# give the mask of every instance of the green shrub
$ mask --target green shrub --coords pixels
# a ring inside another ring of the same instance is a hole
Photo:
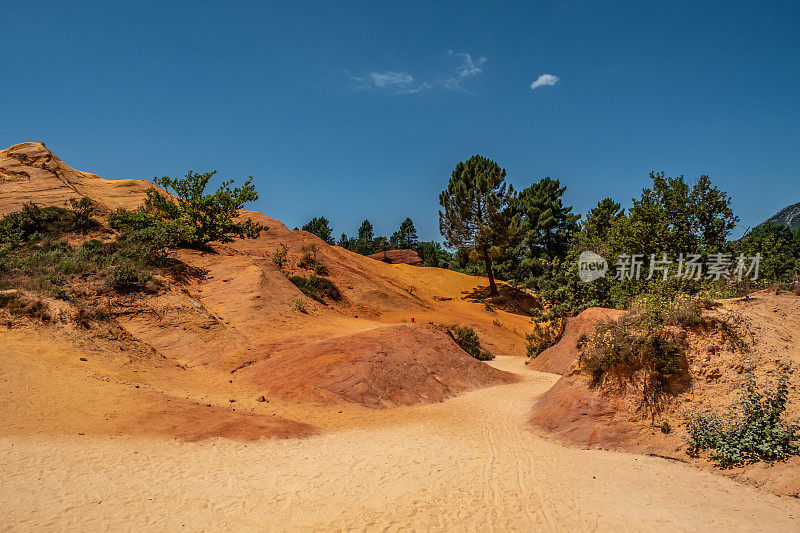
[[[673,295],[669,293],[649,292],[634,298],[630,308],[631,312],[644,316],[645,320],[654,325],[692,327],[702,322],[702,310],[713,306],[709,300],[695,296],[691,296],[684,294]]]
[[[301,299],[296,299],[294,302],[294,309],[302,313],[308,313],[305,302]]]
[[[751,370],[743,385],[738,403],[734,404],[726,413],[694,413],[687,417],[686,424],[688,433],[687,442],[691,454],[698,454],[705,450],[710,450],[710,457],[720,467],[736,466],[761,460],[784,460],[787,456],[798,454],[797,440],[800,436],[800,423],[784,419],[789,387],[789,367],[783,367],[776,383],[760,388]]]
[[[302,254],[300,259],[298,263],[298,267],[309,270],[313,270],[315,263],[316,265],[316,260],[312,258],[311,254],[307,252]]]
[[[273,262],[278,268],[282,270],[286,264],[288,251],[288,247],[284,244],[280,243],[276,249],[272,257]]]
[[[159,220],[159,218],[141,209],[131,211],[120,207],[109,216],[109,223],[113,229],[125,233],[129,233],[138,230],[144,229],[153,225]]]
[[[163,219],[141,210],[133,211],[119,209],[110,216],[111,226],[121,232],[122,236],[117,241],[122,249],[124,247],[136,249],[136,255],[153,265],[162,264],[166,259],[170,249],[194,246],[197,242],[195,230],[186,220],[181,218],[171,219]]]
[[[491,360],[495,357],[489,352],[482,348],[477,335],[473,328],[466,326],[461,326],[457,324],[453,324],[447,328],[447,332],[462,349],[474,358],[483,361]]]
[[[74,229],[74,215],[66,209],[57,207],[46,207],[42,208],[33,203],[23,204],[22,210],[4,215],[0,221],[0,243],[5,249],[10,249],[20,244],[38,241],[48,236],[56,236]]]
[[[63,284],[66,278],[92,271],[94,267],[79,255],[68,242],[63,241],[50,241],[40,244],[33,244],[19,249],[15,252],[6,256],[2,261],[3,265],[0,269],[10,274],[16,271],[27,276],[26,286],[33,286],[37,280],[45,285]],[[1,279],[0,285],[4,285]]]
[[[137,269],[132,265],[127,263],[123,263],[111,269],[109,276],[112,286],[116,290],[123,293],[134,292],[144,290],[148,281],[150,280],[150,276],[143,272]]]
[[[87,197],[83,197],[79,199],[71,198],[67,201],[67,208],[71,211],[73,219],[72,222],[72,228],[75,230],[85,232],[101,225],[91,217],[95,213],[95,208],[91,200]]]
[[[559,339],[563,331],[563,319],[554,319],[545,323],[535,322],[533,331],[526,335],[526,353],[529,358],[535,358],[548,348],[554,345]]]
[[[672,306],[665,306],[659,298],[643,299],[633,306],[632,310],[615,321],[605,321],[598,324],[593,335],[584,344],[580,359],[581,371],[590,373],[594,387],[612,380],[620,382],[640,380],[642,391],[642,408],[654,415],[661,410],[667,386],[686,366],[685,352],[686,344],[685,337],[665,327],[665,321],[695,320],[692,314],[684,316],[683,311],[674,315],[664,312]]]
[[[313,275],[307,278],[302,276],[290,276],[287,278],[307,296],[317,301],[324,303],[325,298],[336,301],[341,300],[342,296],[339,290],[333,282],[326,278]]]
[[[309,270],[313,270],[317,276],[327,276],[329,273],[327,266],[317,259],[318,248],[316,244],[310,244],[301,248],[302,254],[297,267]]]
[[[144,207],[146,212],[162,220],[179,221],[191,228],[192,246],[204,247],[213,242],[230,242],[235,238],[256,238],[266,227],[249,219],[242,221],[235,221],[244,204],[259,199],[250,177],[242,187],[232,188],[233,180],[224,181],[213,194],[205,194],[206,186],[215,172],[201,173],[190,171],[182,178],[160,177],[153,181],[165,189],[174,191],[174,196],[165,195],[156,188],[148,189]]]

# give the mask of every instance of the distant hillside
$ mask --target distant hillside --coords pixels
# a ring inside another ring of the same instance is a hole
[[[763,224],[778,225],[788,225],[793,230],[800,228],[800,203],[796,203],[783,209],[765,221]]]

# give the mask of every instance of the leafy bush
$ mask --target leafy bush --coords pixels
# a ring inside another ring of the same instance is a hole
[[[709,300],[684,294],[672,295],[659,292],[649,292],[635,298],[629,309],[635,314],[646,315],[646,320],[657,325],[691,327],[699,324],[702,320],[702,309],[712,308],[712,304]]]
[[[316,244],[309,244],[311,245],[301,247],[302,254],[298,264],[299,267],[307,270],[313,270],[317,276],[327,276],[329,273],[327,266],[317,259],[318,248]]]
[[[67,241],[47,241],[41,244],[31,244],[17,249],[0,258],[0,287],[26,288],[32,290],[49,290],[54,286],[64,284],[66,280],[74,276],[90,273],[95,270],[94,266],[80,255]]]
[[[190,245],[205,247],[211,242],[230,242],[235,238],[256,238],[266,227],[249,219],[238,222],[234,220],[245,203],[258,200],[258,196],[252,183],[252,177],[245,181],[243,187],[231,188],[233,180],[224,181],[214,194],[205,194],[205,189],[214,172],[200,174],[190,170],[183,178],[164,177],[155,179],[155,183],[166,189],[174,189],[175,197],[166,195],[154,188],[148,190],[144,206],[146,212],[160,220],[171,221],[179,221],[192,229],[188,235],[191,239]]]
[[[296,299],[294,302],[294,309],[302,313],[306,313],[308,312],[304,301],[300,299]]]
[[[156,223],[159,219],[155,216],[147,212],[143,209],[133,210],[128,210],[124,208],[119,208],[110,214],[109,219],[110,226],[114,229],[124,233],[129,233],[138,230],[144,229]]]
[[[312,258],[311,254],[305,251],[302,255],[298,263],[298,267],[309,270],[313,270],[316,263],[316,260]]]
[[[761,460],[782,460],[798,453],[797,441],[800,436],[800,425],[795,421],[788,421],[784,417],[789,387],[789,370],[784,366],[776,383],[760,389],[751,370],[742,388],[740,400],[729,408],[728,412],[723,414],[703,413],[694,413],[687,417],[686,424],[688,433],[687,442],[690,452],[696,455],[705,450],[710,450],[710,457],[720,467],[736,466]]]
[[[131,211],[120,208],[110,216],[110,223],[113,228],[121,232],[122,236],[117,241],[123,247],[136,248],[138,255],[153,265],[163,264],[167,257],[170,249],[193,246],[196,242],[195,229],[183,219],[162,219],[142,210]]]
[[[526,350],[528,358],[535,358],[548,348],[554,345],[559,339],[563,331],[563,319],[554,319],[545,323],[535,322],[533,332],[526,334]]]
[[[280,243],[276,249],[272,257],[272,261],[278,268],[282,270],[286,264],[287,258],[288,248],[284,243]]]
[[[313,275],[307,278],[302,276],[290,276],[287,278],[307,296],[319,302],[324,303],[325,298],[336,301],[341,300],[342,296],[339,290],[333,282],[326,278]]]
[[[144,290],[148,281],[150,280],[150,276],[127,263],[123,263],[111,269],[109,277],[113,288],[119,292],[126,293]]]
[[[476,359],[483,361],[491,360],[495,357],[491,353],[481,347],[478,337],[474,329],[468,326],[461,326],[457,324],[453,324],[446,329],[448,333],[463,350]]]
[[[642,388],[642,407],[653,415],[660,411],[667,386],[685,367],[686,342],[684,337],[673,330],[664,327],[667,320],[686,320],[682,312],[674,315],[664,311],[674,308],[670,305],[665,306],[659,298],[642,299],[630,312],[615,321],[606,321],[598,324],[593,335],[585,343],[580,357],[581,370],[590,374],[594,386],[601,385],[610,379],[618,381],[640,381]]]
[[[79,199],[71,198],[67,202],[67,208],[71,211],[73,218],[72,225],[73,229],[84,232],[99,226],[99,223],[92,218],[95,208],[91,200],[87,197],[83,197]]]
[[[38,241],[48,236],[57,236],[63,233],[70,231],[74,228],[74,215],[66,209],[55,207],[46,207],[42,208],[33,203],[26,203],[20,211],[9,213],[0,220],[0,249],[8,250],[20,244]]]

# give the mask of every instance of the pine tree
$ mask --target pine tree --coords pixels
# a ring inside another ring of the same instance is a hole
[[[390,241],[395,248],[402,249],[414,249],[418,242],[417,232],[414,226],[413,222],[410,218],[406,218],[401,224],[398,230],[391,236]]]
[[[562,198],[566,188],[561,186],[559,180],[545,177],[519,193],[511,203],[512,210],[520,217],[520,244],[498,268],[506,278],[518,282],[525,282],[530,288],[536,288],[535,277],[548,276],[558,267],[569,251],[569,241],[572,234],[578,230],[578,215],[572,214],[572,207],[562,205]]]
[[[608,240],[610,231],[615,221],[619,220],[624,214],[624,210],[621,209],[621,205],[610,198],[606,198],[598,202],[597,206],[589,211],[584,222],[583,227],[589,240],[596,239],[603,242]]]
[[[360,226],[358,230],[358,237],[353,244],[352,250],[363,255],[368,255],[373,253],[374,249],[374,232],[372,223],[367,219],[365,219]]]
[[[471,255],[483,260],[490,287],[490,295],[494,296],[498,294],[493,272],[493,260],[501,256],[507,248],[513,245],[516,238],[518,217],[512,214],[509,208],[509,200],[514,197],[513,188],[506,185],[505,181],[506,171],[495,162],[478,154],[463,162],[458,163],[453,171],[447,187],[440,195],[440,204],[445,210],[439,212],[440,232],[445,238],[446,245],[469,251]]]
[[[329,244],[333,244],[334,240],[332,236],[333,231],[328,220],[324,217],[315,217],[302,227],[302,230],[312,233],[320,238]]]

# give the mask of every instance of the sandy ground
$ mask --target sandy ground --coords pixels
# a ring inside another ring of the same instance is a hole
[[[501,357],[491,364],[523,376],[522,382],[470,392],[438,404],[393,409],[378,421],[367,419],[351,428],[302,439],[247,442],[219,439],[191,442],[152,437],[52,436],[11,436],[0,438],[0,527],[9,530],[190,530],[273,531],[326,529],[382,531],[413,530],[676,530],[695,531],[718,530],[788,531],[800,529],[800,500],[780,497],[683,464],[640,455],[571,448],[535,436],[525,425],[532,400],[552,385],[558,376],[526,370],[519,358]]]

